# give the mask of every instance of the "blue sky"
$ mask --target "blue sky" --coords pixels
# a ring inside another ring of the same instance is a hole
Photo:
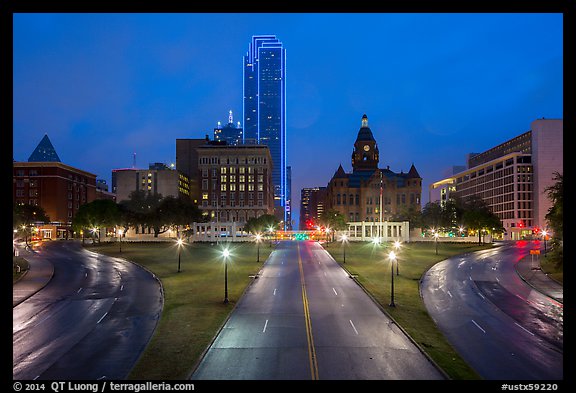
[[[352,147],[365,112],[380,149],[380,166],[399,172],[414,164],[423,179],[422,200],[428,202],[428,184],[440,179],[452,165],[464,165],[466,153],[482,151],[529,130],[531,122],[538,118],[563,118],[563,14],[554,13],[407,13],[336,13],[126,14],[72,14],[24,14],[13,15],[13,157],[25,162],[46,132],[64,163],[96,174],[110,185],[112,169],[132,166],[135,151],[137,167],[146,168],[150,162],[174,162],[176,138],[201,138],[212,131],[218,121],[226,123],[229,109],[234,112],[234,121],[242,121],[242,58],[253,34],[275,34],[287,50],[287,163],[292,166],[292,193],[296,221],[301,188],[326,185],[340,163],[350,172]]]

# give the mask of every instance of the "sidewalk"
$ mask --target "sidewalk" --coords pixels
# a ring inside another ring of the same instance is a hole
[[[13,307],[15,307],[33,295],[45,286],[51,279],[54,273],[54,269],[53,264],[45,260],[36,258],[33,251],[24,250],[18,247],[19,255],[28,261],[29,265],[29,271],[19,280],[13,284]]]
[[[515,266],[516,271],[521,278],[535,289],[544,294],[558,301],[558,302],[563,303],[563,286],[562,284],[547,276],[541,269],[539,256],[537,257],[531,255],[527,255],[518,262]]]

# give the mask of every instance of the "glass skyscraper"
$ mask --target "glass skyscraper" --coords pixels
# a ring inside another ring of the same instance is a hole
[[[244,86],[243,109],[244,127],[243,142],[247,144],[251,143],[266,144],[269,148],[273,162],[272,179],[274,187],[274,196],[276,215],[285,222],[285,227],[290,226],[289,217],[286,210],[286,199],[289,193],[287,189],[286,144],[286,77],[285,72],[286,52],[281,42],[273,35],[259,35],[253,36],[247,53],[244,57],[244,72],[243,76]]]

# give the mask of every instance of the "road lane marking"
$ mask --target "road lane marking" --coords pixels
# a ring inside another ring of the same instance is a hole
[[[268,322],[268,319],[266,319],[263,330],[262,329],[263,334],[266,330]]]
[[[313,339],[309,308],[304,277],[303,267],[300,252],[300,245],[298,244],[297,246],[300,277],[302,292],[302,296],[304,311],[306,329],[308,345],[309,362],[310,364],[311,379],[314,380],[320,379],[318,377],[318,368],[316,356]]]
[[[535,334],[531,332],[522,326],[515,322],[516,325],[521,328],[525,331],[533,336],[535,335]]]
[[[338,294],[335,289],[334,287],[332,288],[334,293],[335,293],[336,296],[338,296]]]
[[[447,294],[452,298],[453,297],[450,291],[448,289]]]
[[[276,287],[273,292],[274,297],[276,294],[276,289],[277,291]]]
[[[78,289],[77,293],[80,293],[81,292],[83,288],[82,287]]]
[[[486,331],[479,325],[473,320],[471,320],[474,324],[475,325],[484,333],[486,333]]]
[[[97,324],[98,324],[105,318],[108,313],[107,311],[98,321]]]
[[[359,334],[356,328],[355,327],[355,326],[352,321],[353,320],[349,320],[350,323],[356,335],[358,335]]]

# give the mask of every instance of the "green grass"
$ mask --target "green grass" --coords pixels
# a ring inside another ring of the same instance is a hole
[[[257,263],[257,247],[250,243],[229,243],[231,254],[228,264],[228,304],[224,304],[224,265],[221,252],[222,246],[194,243],[183,246],[181,253],[181,272],[177,273],[178,265],[178,249],[176,243],[132,243],[124,242],[120,253],[118,243],[104,243],[89,247],[94,251],[127,259],[143,266],[151,271],[161,280],[165,296],[163,312],[157,328],[149,344],[128,378],[138,380],[180,380],[188,378],[194,366],[210,343],[253,278],[248,277],[258,272],[272,250],[265,242],[260,247],[260,263]]]
[[[559,246],[548,251],[545,256],[541,254],[540,257],[540,264],[543,271],[548,274],[548,276],[561,283],[563,283],[563,249]]]
[[[396,275],[396,267],[394,267],[394,302],[397,307],[389,307],[391,296],[391,280],[390,263],[387,257],[389,251],[394,251],[391,242],[376,246],[371,243],[347,243],[346,248],[346,263],[342,265],[343,259],[342,244],[336,242],[323,246],[338,262],[352,274],[356,274],[359,282],[383,307],[388,313],[453,380],[481,379],[479,375],[461,358],[441,333],[427,311],[419,292],[419,282],[424,273],[432,266],[438,262],[452,256],[491,247],[474,244],[442,243],[438,244],[438,255],[436,255],[434,243],[404,243],[399,253],[399,275]]]

